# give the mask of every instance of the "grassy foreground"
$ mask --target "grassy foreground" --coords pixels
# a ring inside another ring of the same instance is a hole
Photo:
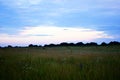
[[[93,46],[89,47],[55,47],[35,48],[4,48],[0,49],[0,80],[120,80],[120,46]]]

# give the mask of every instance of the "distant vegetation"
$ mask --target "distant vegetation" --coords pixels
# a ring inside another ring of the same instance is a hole
[[[44,45],[44,47],[49,47],[62,46],[109,46],[116,45],[120,45],[120,42],[114,41],[112,41],[108,43],[103,42],[100,44],[99,45],[95,42],[86,43],[84,44],[83,42],[73,43],[69,43],[65,42],[58,44],[52,44]],[[30,44],[29,47],[41,47],[43,46],[39,46],[31,44]]]
[[[51,44],[47,44],[43,46],[39,45],[36,45],[30,44],[26,47],[51,47],[64,46],[107,46],[120,45],[120,42],[116,41],[112,41],[108,43],[102,42],[101,44],[97,44],[96,42],[85,43],[81,42],[75,43],[71,43],[63,42],[59,44],[52,44],[54,43]],[[12,48],[12,45],[9,45],[6,47],[11,48]],[[18,47],[20,46],[15,46]],[[2,48],[1,46],[0,48]]]

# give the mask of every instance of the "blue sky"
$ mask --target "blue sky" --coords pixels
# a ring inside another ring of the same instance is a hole
[[[40,44],[42,45],[51,43],[72,42],[97,42],[101,42],[106,41],[104,42],[115,41],[120,41],[120,0],[0,0],[0,46],[12,45],[16,46],[14,45],[22,46],[30,44]]]

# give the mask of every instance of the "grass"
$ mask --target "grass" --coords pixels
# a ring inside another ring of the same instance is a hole
[[[120,80],[120,46],[93,46],[89,47],[85,46],[87,47],[55,47],[35,48],[4,48],[0,49],[0,80]]]

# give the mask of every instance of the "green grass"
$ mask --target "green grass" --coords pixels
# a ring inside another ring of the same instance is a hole
[[[120,46],[93,46],[91,47],[46,47],[45,49],[41,48],[8,48],[0,49],[0,80],[120,80]]]

